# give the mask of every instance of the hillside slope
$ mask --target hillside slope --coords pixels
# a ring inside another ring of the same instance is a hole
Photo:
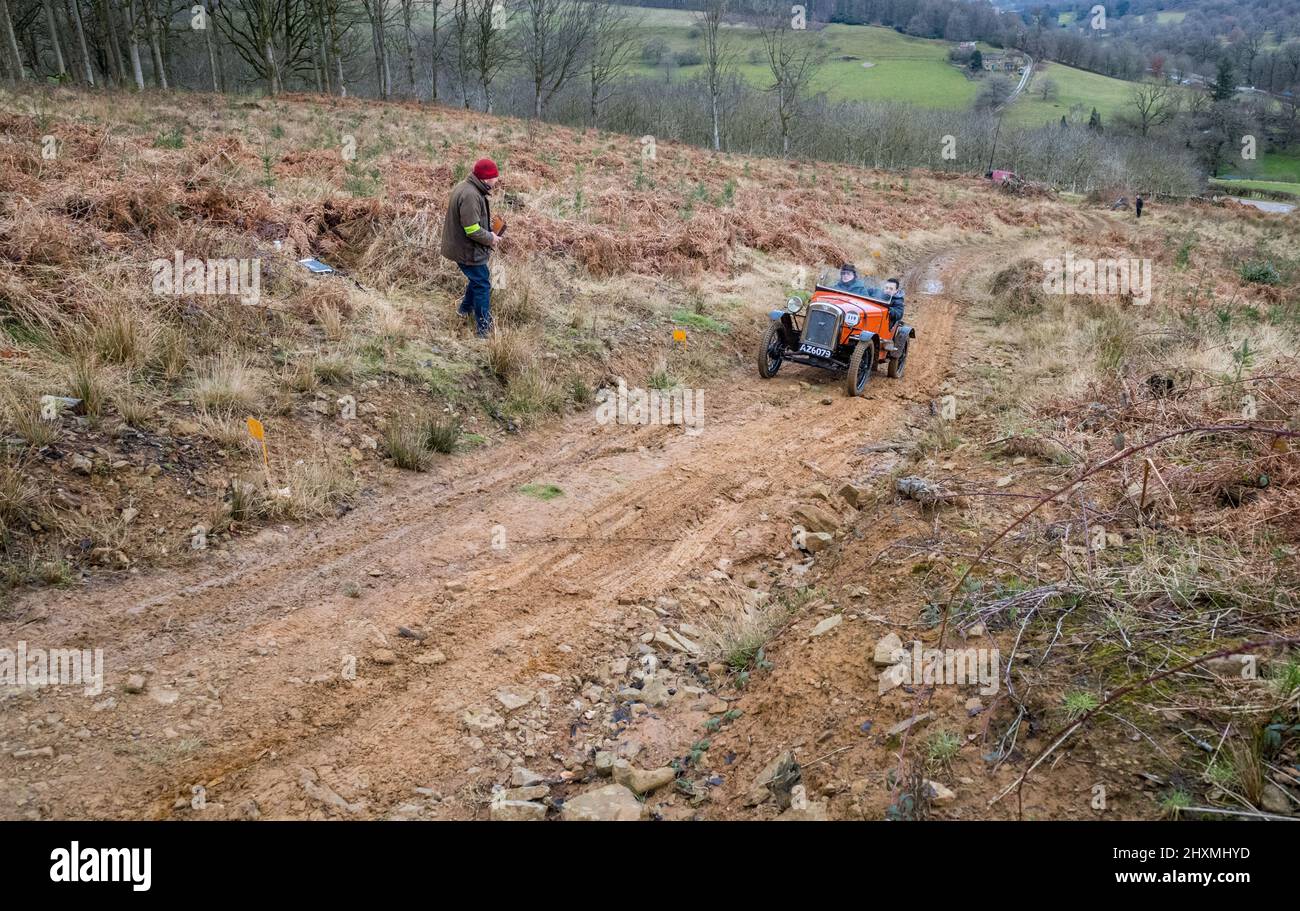
[[[1235,207],[1153,208],[1142,220],[1049,198],[1010,197],[976,181],[709,154],[615,135],[581,134],[443,109],[297,98],[265,102],[60,94],[5,97],[0,275],[6,404],[3,542],[12,580],[0,641],[104,649],[104,690],[6,686],[0,716],[0,813],[25,818],[538,818],[610,811],[667,818],[834,818],[1155,816],[1201,806],[1285,815],[1296,808],[1296,504],[1297,222]],[[836,375],[790,366],[763,382],[752,364],[765,314],[822,259],[903,277],[918,343],[903,380],[877,375],[866,398],[847,398]],[[514,248],[504,250],[503,333],[485,344],[468,338],[452,314],[460,287],[434,253],[443,197],[463,165],[486,152],[501,161]],[[147,264],[175,249],[256,253],[271,274],[260,306],[151,294]],[[936,646],[978,643],[1001,650],[997,692],[948,683],[883,689],[872,651],[888,632]],[[1048,294],[1043,269],[1063,255],[1139,258],[1155,269],[1150,294]],[[629,385],[704,392],[698,427],[602,420],[591,398],[621,376]],[[51,428],[25,411],[37,392],[82,393],[86,382],[106,386],[98,413],[65,413]],[[1261,673],[1246,679],[1221,662],[1180,671],[1173,686],[1144,678],[1252,640]],[[1068,724],[1088,721],[1016,797],[998,800]],[[295,262],[311,254],[344,268],[357,283],[310,284]],[[243,417],[262,414],[272,443],[269,471],[243,437]],[[763,784],[763,769],[788,750],[795,794]],[[641,803],[601,804],[605,774],[643,793]],[[909,476],[945,493],[929,507],[898,491]],[[396,431],[419,415],[445,428],[436,453],[426,424],[412,442]],[[204,547],[193,547],[195,516],[214,517]],[[816,521],[827,536],[804,544],[795,527]],[[39,156],[42,135],[63,140],[54,162]],[[351,420],[335,406],[349,392],[365,407]],[[1098,774],[1112,795],[1106,812],[1093,809]],[[348,135],[359,140],[355,162],[337,152]],[[418,449],[420,475],[397,468]],[[152,404],[138,416],[123,390]],[[1128,684],[1136,698],[1104,704]]]

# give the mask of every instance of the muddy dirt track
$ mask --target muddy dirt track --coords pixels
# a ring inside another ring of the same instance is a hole
[[[713,584],[721,599],[770,585],[789,540],[790,491],[851,476],[858,448],[888,438],[925,411],[947,371],[959,307],[953,296],[923,294],[926,280],[941,279],[950,293],[958,284],[971,249],[921,263],[908,277],[909,319],[919,333],[904,382],[876,375],[865,398],[849,399],[833,375],[787,364],[774,380],[761,381],[749,360],[706,391],[703,430],[693,436],[676,427],[599,425],[589,411],[489,450],[461,455],[334,522],[271,531],[179,570],[161,571],[77,590],[29,594],[0,629],[0,641],[104,649],[106,686],[96,698],[72,686],[29,691],[7,699],[0,730],[0,815],[9,818],[384,818],[419,802],[421,818],[483,818],[486,788],[507,781],[515,763],[555,777],[583,715],[578,690],[614,657],[633,655],[655,597],[698,583]],[[526,721],[479,733],[465,729],[465,711],[500,706],[495,695],[513,686],[537,693]],[[518,492],[524,484],[555,484],[564,494],[545,502]],[[148,680],[141,694],[123,691],[131,673]],[[400,626],[427,638],[403,637]]]

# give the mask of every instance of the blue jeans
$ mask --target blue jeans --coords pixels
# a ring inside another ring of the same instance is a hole
[[[476,324],[476,334],[480,337],[486,336],[491,327],[490,301],[491,293],[490,271],[487,264],[471,265],[457,264],[468,280],[466,291],[457,312],[463,316],[473,313]]]

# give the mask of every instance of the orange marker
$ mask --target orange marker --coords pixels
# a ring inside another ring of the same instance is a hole
[[[249,417],[246,421],[247,427],[251,437],[261,443],[266,468],[269,474],[269,454],[265,440],[265,435],[264,426],[259,420]]]

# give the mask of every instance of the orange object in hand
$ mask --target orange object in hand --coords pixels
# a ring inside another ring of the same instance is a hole
[[[492,219],[491,227],[494,234],[501,235],[506,231],[506,224],[500,216],[493,216]]]

